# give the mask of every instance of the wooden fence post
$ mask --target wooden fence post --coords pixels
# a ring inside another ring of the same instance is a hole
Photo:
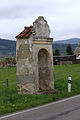
[[[6,79],[6,86],[8,89],[8,79]]]

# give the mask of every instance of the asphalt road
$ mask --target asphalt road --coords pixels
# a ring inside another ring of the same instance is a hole
[[[0,117],[0,120],[80,120],[80,95],[76,96],[65,99],[55,102],[41,106],[26,110],[18,112],[4,116]]]

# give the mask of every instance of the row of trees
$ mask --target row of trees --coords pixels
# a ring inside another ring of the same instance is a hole
[[[73,55],[73,52],[70,44],[68,44],[66,49],[66,53],[64,54],[69,55]],[[53,56],[60,56],[60,51],[57,47],[54,52],[53,50]]]
[[[9,57],[5,57],[2,61],[4,65],[11,64],[17,65],[16,64],[16,58],[15,58],[11,56],[7,56]]]

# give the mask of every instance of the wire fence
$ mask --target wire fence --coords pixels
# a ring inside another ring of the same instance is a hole
[[[16,82],[11,81],[13,82],[11,82],[7,79],[4,80],[6,81],[0,81],[0,86],[3,86],[7,88],[11,85],[14,85],[18,83]]]

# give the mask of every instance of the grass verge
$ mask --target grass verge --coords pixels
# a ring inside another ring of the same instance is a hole
[[[20,95],[17,93],[17,89],[16,74],[16,67],[12,67],[0,68],[0,115],[7,113],[14,112],[20,110],[29,108],[37,106],[43,104],[51,102],[58,100],[62,98],[64,98],[78,94],[80,94],[80,64],[76,64],[74,65],[58,65],[54,66],[55,76],[55,81],[54,83],[55,89],[60,91],[60,93],[59,94],[55,94],[39,95]],[[72,78],[72,92],[70,93],[67,92],[68,86],[68,76],[71,76]],[[5,83],[6,78],[8,78],[9,82],[9,86],[7,89]]]

